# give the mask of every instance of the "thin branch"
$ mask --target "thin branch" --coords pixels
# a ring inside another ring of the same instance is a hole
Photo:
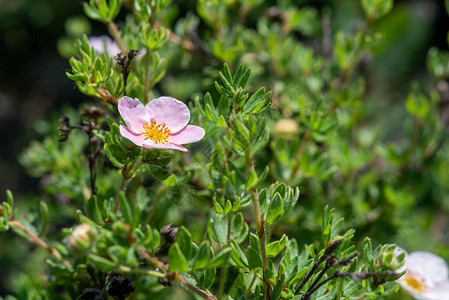
[[[127,178],[123,175],[123,171],[126,167],[126,165],[125,165],[122,170],[122,179],[120,187],[116,197],[114,211],[114,213],[118,213],[117,212],[120,206],[120,193],[125,190],[125,188],[129,180],[129,178]]]
[[[123,265],[118,267],[118,270],[125,273],[131,273],[140,274],[158,277],[161,278],[166,278],[166,275],[162,273],[157,271],[140,269],[132,268]]]
[[[177,273],[175,273],[175,281],[182,284],[183,285],[191,290],[198,295],[205,299],[210,300],[216,300],[218,299],[214,296],[209,294],[193,285],[186,281],[183,276]]]
[[[318,268],[335,250],[342,242],[342,240],[338,240],[334,242],[327,248],[326,248],[323,254],[315,263],[310,271],[306,273],[307,274],[303,277],[295,291],[295,294],[298,294],[302,289]]]
[[[262,261],[263,275],[263,280],[266,290],[267,295],[267,299],[271,300],[272,289],[271,284],[266,274],[267,268],[268,270],[268,265],[266,253],[266,235],[264,225],[264,216],[260,214],[259,197],[258,193],[257,188],[253,188],[250,192],[251,194],[251,198],[255,214],[257,228],[257,232],[259,239],[259,243],[261,250]],[[246,162],[248,167],[250,168],[251,172],[255,172],[255,169],[253,161],[253,152],[248,152],[246,156]]]
[[[58,250],[50,246],[43,240],[37,236],[28,229],[19,221],[15,219],[13,219],[8,222],[9,226],[10,225],[17,228],[18,229],[27,235],[31,241],[32,242],[37,245],[45,249],[52,255],[66,266],[69,268],[72,268],[71,264],[68,261],[64,260],[62,256]]]
[[[218,292],[217,297],[219,300],[223,298],[222,297],[224,290],[225,285],[228,271],[229,264],[227,264],[223,267]],[[232,215],[230,214],[228,214],[228,221],[227,236],[226,243],[230,243],[229,242],[231,235],[231,225],[232,227],[231,219]]]
[[[116,25],[113,21],[109,21],[111,22],[107,22],[106,24],[111,35],[113,37],[121,51],[124,53],[128,53],[128,52],[125,46],[121,37],[118,29]]]
[[[160,187],[159,187],[155,197],[149,209],[149,212],[145,223],[151,225],[151,223],[152,223],[155,211],[160,199],[161,199],[162,193],[164,189],[164,185],[160,185]]]
[[[164,277],[170,280],[177,282],[191,290],[198,295],[205,299],[210,300],[217,300],[216,297],[200,289],[186,281],[184,277],[180,274],[175,272],[176,273],[170,273],[167,265],[162,262],[148,251],[139,247],[138,251],[142,256],[164,273]]]
[[[252,290],[252,287],[257,277],[257,276],[258,275],[254,274],[252,279],[249,285],[245,294],[245,297],[248,298],[249,298],[250,295]]]
[[[297,173],[300,167],[301,162],[304,155],[305,150],[307,142],[310,140],[311,136],[311,135],[308,131],[306,132],[305,132],[304,136],[301,142],[300,149],[299,149],[295,159],[296,163],[291,173],[290,179],[289,181],[296,177],[296,173]]]
[[[167,34],[168,31],[169,33],[169,40],[174,43],[178,45],[180,45],[185,49],[189,51],[196,51],[197,49],[194,44],[190,41],[188,40],[184,40],[173,32],[171,31],[170,31],[158,22],[156,22],[154,26],[155,29],[158,29],[163,28]]]
[[[150,53],[148,49],[147,52],[145,55],[145,76],[144,95],[144,99],[146,104],[149,100],[149,93],[151,81],[151,78],[149,74],[150,55]]]

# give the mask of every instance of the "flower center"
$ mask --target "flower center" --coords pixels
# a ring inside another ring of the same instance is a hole
[[[145,139],[150,139],[154,141],[156,143],[166,143],[171,132],[168,128],[167,128],[165,123],[159,124],[155,122],[157,121],[152,120],[149,125],[147,122],[143,127],[143,133],[142,133],[145,137]]]
[[[424,285],[422,281],[418,278],[414,276],[411,274],[408,274],[404,275],[403,279],[402,279],[405,284],[413,289],[418,292],[422,292],[424,289]]]

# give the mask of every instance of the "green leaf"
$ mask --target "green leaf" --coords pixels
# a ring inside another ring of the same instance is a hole
[[[168,255],[169,272],[187,272],[189,268],[188,269],[188,264],[186,259],[181,250],[177,242],[176,242],[170,247]]]
[[[192,254],[192,241],[190,232],[183,226],[181,226],[178,230],[175,240],[178,244],[185,258],[190,259]]]
[[[100,256],[93,254],[89,254],[89,260],[99,269],[103,271],[103,272],[107,272],[116,267],[116,264],[110,260]]]
[[[12,193],[11,190],[7,189],[6,192],[7,200],[11,207],[14,207],[14,198]]]
[[[195,270],[203,269],[210,266],[209,265],[210,259],[213,255],[212,250],[208,241],[203,241],[200,245],[198,250],[194,258],[193,262],[192,269]]]
[[[151,165],[150,168],[153,175],[157,180],[162,181],[166,180],[170,175],[170,174],[167,169],[163,168],[160,167],[155,165]]]
[[[243,104],[242,111],[243,115],[256,114],[263,112],[267,111],[265,110],[261,110],[267,105],[269,105],[270,101],[271,92],[265,92],[265,88],[260,88],[260,89],[250,97],[248,101]]]
[[[206,269],[203,271],[203,275],[201,279],[201,284],[202,288],[207,290],[208,289],[211,287],[215,280],[216,273],[216,269],[212,269]]]
[[[244,125],[242,121],[238,120],[235,120],[233,129],[230,133],[231,137],[237,148],[243,151],[245,151],[249,148],[250,144],[250,137],[248,128]]]
[[[227,128],[227,124],[223,116],[220,116],[217,121],[216,126],[220,128]]]
[[[86,206],[87,216],[91,219],[98,224],[102,224],[103,223],[103,219],[101,211],[98,204],[98,200],[96,195],[92,195],[87,201]]]
[[[377,19],[389,13],[393,7],[393,0],[362,0],[362,6],[364,10],[368,17],[373,19]]]
[[[223,265],[228,262],[228,261],[231,256],[232,252],[232,248],[226,248],[224,249],[214,257],[210,261],[207,265],[207,268],[217,268]]]
[[[45,233],[48,221],[48,207],[46,203],[42,200],[41,200],[39,204],[40,206],[40,214],[41,224],[41,228],[39,232],[39,236],[42,237]]]
[[[249,190],[250,190],[255,187],[258,181],[258,179],[257,175],[255,171],[251,170],[247,181],[246,184],[246,189]]]
[[[133,213],[131,208],[131,204],[128,202],[127,198],[124,193],[125,192],[120,192],[119,196],[120,202],[120,209],[123,215],[125,222],[130,225],[131,223],[132,225],[133,217]]]
[[[266,253],[267,257],[275,257],[287,246],[288,240],[287,236],[284,234],[280,240],[271,243],[266,246]]]
[[[268,211],[266,223],[271,224],[278,220],[281,215],[282,217],[283,209],[283,201],[281,196],[278,192],[272,197],[271,202]]]
[[[228,118],[230,111],[231,107],[230,105],[230,101],[229,97],[220,97],[218,108],[218,113],[225,118]]]
[[[416,92],[411,92],[408,96],[406,100],[406,107],[408,112],[413,115],[419,117],[425,117],[429,112],[429,101],[426,96],[426,95],[419,93],[415,91]]]
[[[247,267],[248,269],[248,261],[245,255],[238,244],[237,244],[235,240],[231,239],[230,242],[231,247],[233,251],[232,250],[231,256],[232,260],[239,266],[246,269]]]
[[[275,287],[273,289],[272,296],[272,300],[279,300],[281,296],[281,294],[283,290],[286,278],[284,271],[281,276],[277,280]]]
[[[230,71],[230,69],[227,63],[225,63],[223,68],[223,72],[219,72],[220,78],[221,78],[225,80],[223,82],[227,85],[232,86],[231,84],[233,80],[232,75]]]
[[[371,270],[375,270],[375,262],[374,255],[370,238],[366,237],[363,243],[363,255],[365,260],[369,265],[371,268]]]
[[[232,97],[232,93],[222,86],[217,82],[215,82],[215,86],[217,90],[222,96],[230,98]]]
[[[236,89],[240,88],[244,89],[249,78],[251,73],[251,71],[250,69],[245,67],[242,65],[240,65],[237,70],[234,76],[233,81],[233,85]]]
[[[86,2],[83,6],[84,13],[90,18],[94,20],[100,21],[104,22],[105,20],[102,15],[101,15],[99,10],[94,7],[93,2],[92,0],[89,4],[87,3]]]
[[[255,269],[262,267],[262,259],[261,250],[258,237],[252,233],[250,235],[249,242],[250,244],[247,250],[246,255],[250,269],[254,270]]]

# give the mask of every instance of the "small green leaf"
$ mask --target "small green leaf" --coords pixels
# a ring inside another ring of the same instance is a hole
[[[218,113],[225,118],[227,118],[229,115],[231,107],[230,104],[230,99],[227,97],[220,97],[218,108]]]
[[[191,235],[189,231],[183,226],[181,226],[178,230],[175,240],[178,244],[185,258],[190,259],[192,254],[192,244]]]
[[[12,192],[8,189],[6,190],[7,200],[11,207],[14,207],[14,198]]]
[[[207,289],[208,289],[211,287],[215,280],[216,273],[216,269],[208,269],[210,268],[203,270],[203,275],[201,279],[201,284],[202,288]]]
[[[249,267],[253,270],[262,267],[262,259],[261,250],[258,237],[252,233],[250,234],[250,238],[249,240],[250,244],[247,250],[246,254],[248,262]]]
[[[189,268],[188,267],[188,263],[179,246],[176,242],[170,247],[168,255],[169,272],[187,272]]]
[[[273,289],[272,296],[272,300],[279,300],[284,287],[286,277],[284,272],[282,274],[279,279],[278,277],[275,287]]]
[[[283,205],[282,200],[283,202],[281,195],[277,192],[271,200],[270,206],[268,210],[267,218],[266,223],[271,224],[278,220],[281,215],[282,215],[283,211]]]
[[[232,250],[231,256],[232,260],[239,266],[246,269],[247,267],[248,269],[248,261],[245,255],[238,244],[237,244],[235,240],[231,239],[230,242],[231,247],[233,251]]]
[[[210,259],[212,256],[212,251],[210,245],[208,241],[203,241],[200,245],[198,250],[194,258],[193,263],[192,270],[197,270],[205,268],[209,266]]]
[[[87,216],[98,224],[102,224],[103,223],[103,219],[100,208],[99,208],[97,196],[96,195],[92,195],[87,201],[86,206]]]
[[[106,272],[116,267],[116,264],[110,260],[100,256],[93,254],[89,254],[89,260],[101,270]]]
[[[120,209],[123,215],[124,219],[127,224],[132,224],[133,219],[133,215],[130,203],[128,202],[127,198],[123,192],[120,192],[119,196],[120,202]]]
[[[272,106],[268,104],[272,102],[270,102],[271,92],[265,92],[265,88],[260,88],[258,91],[249,98],[247,102],[244,103],[242,110],[243,115],[256,114],[261,113],[261,110],[267,105]],[[266,110],[262,111],[265,112]]]
[[[48,221],[48,207],[46,203],[42,200],[41,200],[39,204],[40,206],[40,214],[41,224],[41,228],[39,232],[39,236],[42,237],[45,233]]]
[[[368,17],[373,19],[377,19],[385,15],[390,12],[393,7],[393,0],[362,0],[362,6],[364,10]]]
[[[276,257],[286,246],[288,242],[288,239],[286,235],[284,234],[280,240],[278,241],[273,242],[267,245],[266,249],[266,253],[267,257]]]
[[[249,190],[250,190],[255,187],[258,181],[258,178],[256,172],[253,170],[251,170],[247,181],[246,184],[246,189]]]
[[[228,261],[231,256],[232,252],[232,248],[225,248],[219,253],[207,264],[207,268],[217,268],[223,265],[228,262]]]

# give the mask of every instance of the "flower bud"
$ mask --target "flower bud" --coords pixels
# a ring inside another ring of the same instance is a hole
[[[83,252],[87,250],[92,246],[92,242],[94,241],[95,237],[90,226],[87,224],[82,224],[77,226],[76,226],[71,235],[69,238],[69,245],[72,250],[79,253]]]
[[[288,119],[281,119],[276,123],[275,128],[276,133],[287,136],[291,136],[296,134],[299,132],[299,128],[297,124],[294,120]]]

